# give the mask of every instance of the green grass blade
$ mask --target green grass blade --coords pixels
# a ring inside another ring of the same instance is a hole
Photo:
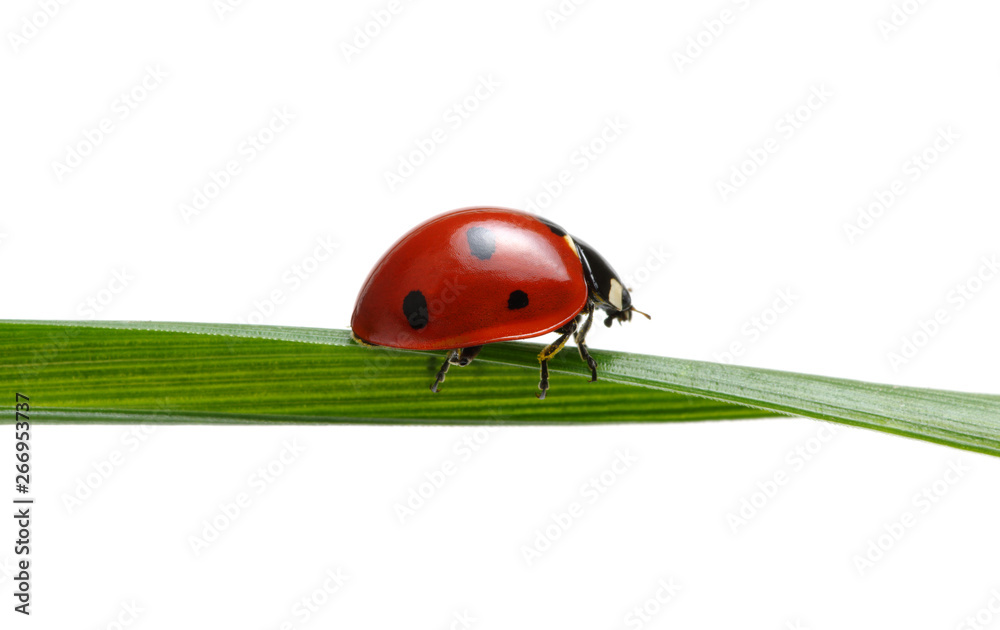
[[[1000,396],[902,387],[739,366],[594,350],[603,380],[595,384],[586,383],[586,368],[571,348],[550,363],[553,375],[550,399],[536,401],[538,343],[505,343],[489,346],[471,366],[453,370],[438,396],[427,390],[443,354],[359,347],[351,342],[349,331],[287,327],[145,322],[25,322],[0,320],[0,381],[32,397],[37,421],[72,422],[351,422],[472,423],[503,422],[564,423],[698,420],[794,414],[860,426],[1000,456]]]
[[[526,356],[527,370],[484,361],[454,371],[436,396],[428,388],[443,358],[443,352],[419,353],[362,347],[352,342],[348,330],[147,322],[0,322],[0,382],[31,397],[36,421],[85,422],[359,422],[480,423],[503,421],[546,422],[626,422],[757,417],[768,414],[755,409],[714,400],[608,382],[593,385],[578,377],[555,377],[558,394],[543,402],[537,401],[537,359]]]

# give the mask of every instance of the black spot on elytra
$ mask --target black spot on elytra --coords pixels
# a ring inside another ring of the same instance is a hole
[[[511,310],[515,310],[523,308],[527,306],[529,302],[527,294],[520,290],[511,291],[508,301],[508,308]]]
[[[567,232],[557,225],[543,218],[539,217],[537,219],[547,226],[554,234],[560,238],[566,236]]]
[[[492,231],[487,228],[477,226],[467,229],[467,238],[471,253],[478,258],[482,260],[488,260],[495,252],[495,237]]]
[[[409,324],[413,329],[418,330],[424,328],[427,324],[429,319],[426,299],[420,291],[414,290],[407,294],[403,301],[403,312]]]

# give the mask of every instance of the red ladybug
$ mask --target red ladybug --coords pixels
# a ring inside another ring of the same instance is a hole
[[[630,321],[633,311],[645,315],[632,307],[630,294],[608,262],[591,247],[548,220],[523,212],[501,208],[477,207],[451,211],[428,220],[402,237],[382,256],[365,280],[353,311],[351,324],[354,340],[364,344],[419,350],[449,350],[448,355],[430,389],[436,393],[450,365],[468,366],[485,344],[539,336],[554,331],[560,336],[541,351],[540,398],[544,398],[549,385],[547,363],[573,335],[581,356],[592,372],[591,383],[597,379],[597,367],[584,342],[591,325],[595,307],[604,310],[606,327],[614,321]]]

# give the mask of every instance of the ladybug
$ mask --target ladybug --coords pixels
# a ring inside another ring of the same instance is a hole
[[[447,356],[430,388],[436,393],[451,365],[467,366],[488,343],[536,337],[553,331],[560,336],[538,354],[541,370],[538,398],[544,399],[549,386],[548,360],[558,353],[573,335],[581,357],[591,370],[591,382],[597,381],[597,365],[584,343],[596,309],[604,310],[606,327],[614,321],[631,321],[634,310],[629,292],[608,262],[592,247],[546,219],[524,212],[494,207],[475,207],[451,211],[429,219],[400,238],[377,262],[360,289],[351,320],[352,337],[361,344],[417,350],[448,350]]]

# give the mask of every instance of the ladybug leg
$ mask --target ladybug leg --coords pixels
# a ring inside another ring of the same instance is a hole
[[[590,302],[585,310],[587,316],[574,337],[582,360],[586,361],[591,371],[592,378],[590,382],[597,381],[597,363],[590,354],[588,349],[585,343],[585,339],[591,327],[593,320],[594,307]]]
[[[466,366],[473,361],[473,360],[479,353],[483,347],[481,344],[480,346],[467,347],[459,350],[459,356],[457,364],[462,367]]]
[[[547,361],[558,353],[565,345],[570,337],[574,334],[577,329],[577,324],[575,318],[574,320],[555,331],[561,334],[557,339],[542,350],[539,355],[539,360],[541,364],[541,373],[539,387],[540,393],[536,395],[539,399],[544,399],[549,388],[548,368]]]
[[[539,387],[540,393],[536,394],[536,397],[543,400],[549,387],[549,380],[547,360],[543,360],[541,363],[541,371]]]
[[[457,363],[460,350],[450,350],[443,364],[437,373],[435,381],[430,387],[432,392],[437,393],[439,384],[443,382],[450,365],[453,363]]]
[[[438,387],[445,379],[446,374],[449,368],[452,364],[462,367],[467,366],[479,353],[482,349],[483,345],[459,349],[450,351],[438,372],[435,380],[431,387],[431,391],[438,393]]]

